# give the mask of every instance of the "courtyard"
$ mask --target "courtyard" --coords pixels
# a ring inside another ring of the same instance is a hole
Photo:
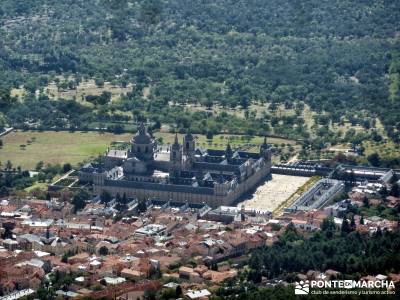
[[[273,174],[271,179],[268,180],[258,187],[254,193],[247,199],[239,203],[238,206],[240,208],[243,204],[246,208],[259,209],[264,210],[273,211],[280,206],[280,204],[284,202],[310,179],[309,177],[292,176],[286,175],[277,174]]]

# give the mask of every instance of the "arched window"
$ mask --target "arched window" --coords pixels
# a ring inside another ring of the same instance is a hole
[[[148,146],[146,146],[145,149],[145,153],[148,153]]]

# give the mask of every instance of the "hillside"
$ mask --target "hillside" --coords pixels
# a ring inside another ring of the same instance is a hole
[[[400,2],[395,0],[370,0],[356,1],[334,0],[256,0],[244,1],[222,0],[218,1],[204,0],[150,0],[140,1],[118,0],[5,0],[0,3],[0,53],[1,83],[7,90],[12,87],[26,91],[23,103],[3,97],[0,105],[7,114],[11,123],[38,122],[47,126],[65,127],[78,125],[90,127],[92,122],[124,121],[142,119],[171,124],[181,129],[191,126],[196,132],[222,132],[254,134],[269,132],[293,138],[310,139],[315,148],[319,145],[314,139],[323,138],[334,144],[344,137],[345,130],[338,137],[332,128],[346,123],[362,126],[372,135],[371,129],[398,142],[400,138],[399,52]],[[49,100],[48,86],[54,85],[63,90],[73,90],[87,80],[94,80],[100,88],[106,82],[122,89],[133,84],[132,91],[109,103],[111,97],[85,99],[85,95],[78,94],[82,104],[59,104]],[[235,115],[190,110],[188,104],[210,108],[214,106],[250,110],[245,120]],[[309,127],[303,112],[305,106],[318,115]],[[291,117],[274,114],[280,105],[296,111]],[[368,135],[341,141],[359,143],[372,136]],[[58,120],[44,120],[49,111],[57,111]],[[376,118],[384,125],[385,134],[375,128]],[[260,110],[264,110],[264,116],[251,115],[251,109]],[[36,108],[40,99],[40,113]],[[71,114],[65,107],[73,107]]]

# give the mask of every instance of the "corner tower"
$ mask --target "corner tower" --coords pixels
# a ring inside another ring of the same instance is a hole
[[[231,160],[233,156],[233,151],[231,147],[229,142],[228,142],[225,152],[225,157],[228,162],[231,161]]]
[[[189,130],[183,139],[183,154],[190,157],[194,156],[195,150],[195,140],[193,136]]]
[[[264,158],[267,162],[270,162],[271,160],[271,150],[267,142],[266,136],[264,136],[264,140],[260,147],[260,156]]]
[[[175,134],[175,138],[173,143],[170,149],[170,177],[178,177],[182,168],[182,146],[179,144],[177,134]]]
[[[189,131],[186,134],[183,139],[183,157],[184,155],[183,162],[183,169],[186,170],[191,170],[192,166],[195,161],[195,140],[189,129]]]

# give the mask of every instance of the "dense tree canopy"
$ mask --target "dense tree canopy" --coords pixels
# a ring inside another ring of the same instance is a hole
[[[134,120],[149,119],[154,122],[165,122],[176,125],[180,129],[192,126],[194,131],[211,134],[229,129],[229,133],[261,134],[273,127],[276,134],[303,139],[309,139],[306,123],[299,115],[274,117],[267,114],[256,120],[248,110],[244,119],[222,113],[214,117],[206,112],[186,112],[182,106],[171,107],[171,102],[182,105],[199,104],[209,108],[217,104],[223,107],[241,107],[246,110],[254,101],[268,104],[271,112],[280,103],[301,113],[304,104],[322,115],[316,119],[315,140],[311,146],[319,151],[327,143],[341,138],[329,128],[331,123],[340,124],[344,118],[367,129],[373,127],[376,116],[381,120],[388,135],[396,142],[400,141],[400,114],[399,87],[400,45],[397,33],[400,29],[400,2],[395,0],[334,1],[304,0],[201,1],[165,0],[68,0],[64,1],[46,0],[24,1],[5,0],[0,3],[0,68],[4,71],[0,74],[4,92],[0,92],[0,106],[12,123],[30,125],[38,122],[47,128],[93,128],[110,121],[125,122],[129,117],[119,111],[130,112]],[[86,99],[95,105],[95,110],[62,101],[56,104],[48,100],[44,91],[49,82],[58,81],[61,74],[69,80],[58,84],[63,88],[73,89],[85,78],[94,78],[98,86],[108,82],[121,86],[134,85],[133,91],[118,101],[110,101],[110,95],[86,95]],[[374,136],[349,132],[342,140],[357,144],[367,139],[382,140],[382,136],[375,132]],[[25,103],[16,103],[10,95],[9,88],[22,86],[29,94]],[[147,101],[142,98],[142,92],[147,87],[150,91]],[[113,126],[112,131],[121,131],[120,127]]]
[[[365,234],[361,234],[352,230],[350,221],[345,221],[340,233],[336,232],[335,224],[331,220],[326,220],[322,226],[322,231],[315,233],[309,238],[305,238],[297,232],[294,228],[289,226],[280,240],[269,247],[254,251],[251,256],[250,265],[253,271],[249,273],[249,279],[256,282],[261,279],[261,275],[272,278],[295,272],[306,272],[309,270],[317,270],[324,271],[328,269],[333,269],[347,275],[358,276],[390,272],[398,272],[400,264],[400,256],[398,252],[400,248],[400,232],[383,232],[379,231],[372,236]]]

